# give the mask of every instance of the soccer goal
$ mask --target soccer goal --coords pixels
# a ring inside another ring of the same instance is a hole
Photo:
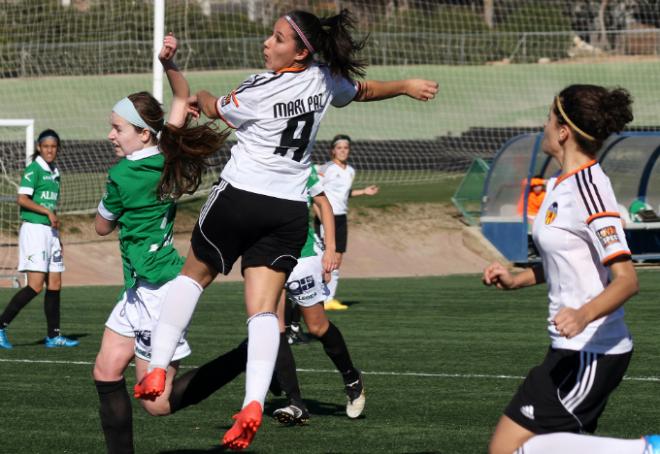
[[[16,201],[21,171],[29,161],[34,151],[34,119],[0,119],[0,282],[0,286],[8,281],[13,287],[17,287],[19,283],[19,274],[16,270],[18,258],[18,230],[20,225],[18,205]]]

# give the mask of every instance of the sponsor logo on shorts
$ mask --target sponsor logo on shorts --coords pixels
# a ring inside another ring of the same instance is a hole
[[[59,251],[55,251],[52,258],[52,262],[55,263],[60,263],[63,261],[62,258],[62,254],[61,250],[57,250]]]
[[[604,248],[606,248],[611,245],[620,242],[615,226],[607,226],[597,230],[597,236]]]
[[[151,347],[151,331],[145,330],[141,330],[143,331],[136,331],[135,334],[136,344],[141,345],[148,348]]]
[[[287,289],[289,293],[293,296],[299,296],[315,287],[315,282],[313,276],[308,276],[298,280],[294,280],[287,283]]]
[[[520,412],[526,417],[532,420],[534,420],[534,407],[531,405],[525,405],[520,408]]]
[[[557,202],[553,202],[546,212],[545,217],[545,224],[548,225],[552,223],[553,223],[557,216],[558,210],[558,204]]]

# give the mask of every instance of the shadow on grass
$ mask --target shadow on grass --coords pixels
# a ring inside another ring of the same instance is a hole
[[[26,346],[43,345],[46,336],[44,334],[44,337],[32,342],[14,343],[13,344],[14,347]],[[75,333],[69,334],[67,333],[62,335],[70,339],[77,340],[87,337],[91,334],[87,333]]]
[[[345,411],[345,403],[325,402],[303,398],[304,401],[311,415],[311,419],[313,420],[314,416],[330,416],[347,417]],[[264,415],[271,415],[277,409],[288,405],[288,401],[283,398],[279,398],[275,399],[272,399],[265,404]],[[362,415],[358,420],[364,418]]]

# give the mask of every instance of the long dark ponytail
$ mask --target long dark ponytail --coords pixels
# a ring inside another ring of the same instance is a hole
[[[320,55],[322,61],[327,64],[334,75],[339,75],[351,79],[364,77],[365,73],[366,63],[355,58],[355,54],[363,48],[368,37],[358,41],[353,38],[352,33],[355,29],[355,20],[348,9],[342,9],[338,15],[320,18],[309,12],[298,10],[292,11],[287,14],[296,24],[312,46],[315,52]],[[295,36],[299,51],[307,47],[300,37],[296,32]],[[313,58],[310,51],[309,61]]]
[[[193,194],[201,183],[203,172],[208,165],[207,158],[219,150],[230,133],[226,131],[219,131],[212,122],[190,127],[190,114],[186,119],[185,124],[179,127],[164,123],[164,113],[159,102],[149,92],[138,92],[128,96],[142,119],[154,130],[160,133],[160,136],[150,131],[153,137],[165,159],[164,169],[157,190],[160,199],[176,199],[185,194]],[[133,126],[138,131],[142,131],[141,127]]]

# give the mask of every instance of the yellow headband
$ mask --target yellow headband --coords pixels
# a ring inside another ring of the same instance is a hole
[[[596,141],[595,137],[594,137],[589,134],[585,132],[574,124],[569,118],[565,112],[560,101],[559,95],[556,98],[556,104],[559,111],[562,117],[570,127],[571,127],[577,132],[585,138],[592,141]]]

